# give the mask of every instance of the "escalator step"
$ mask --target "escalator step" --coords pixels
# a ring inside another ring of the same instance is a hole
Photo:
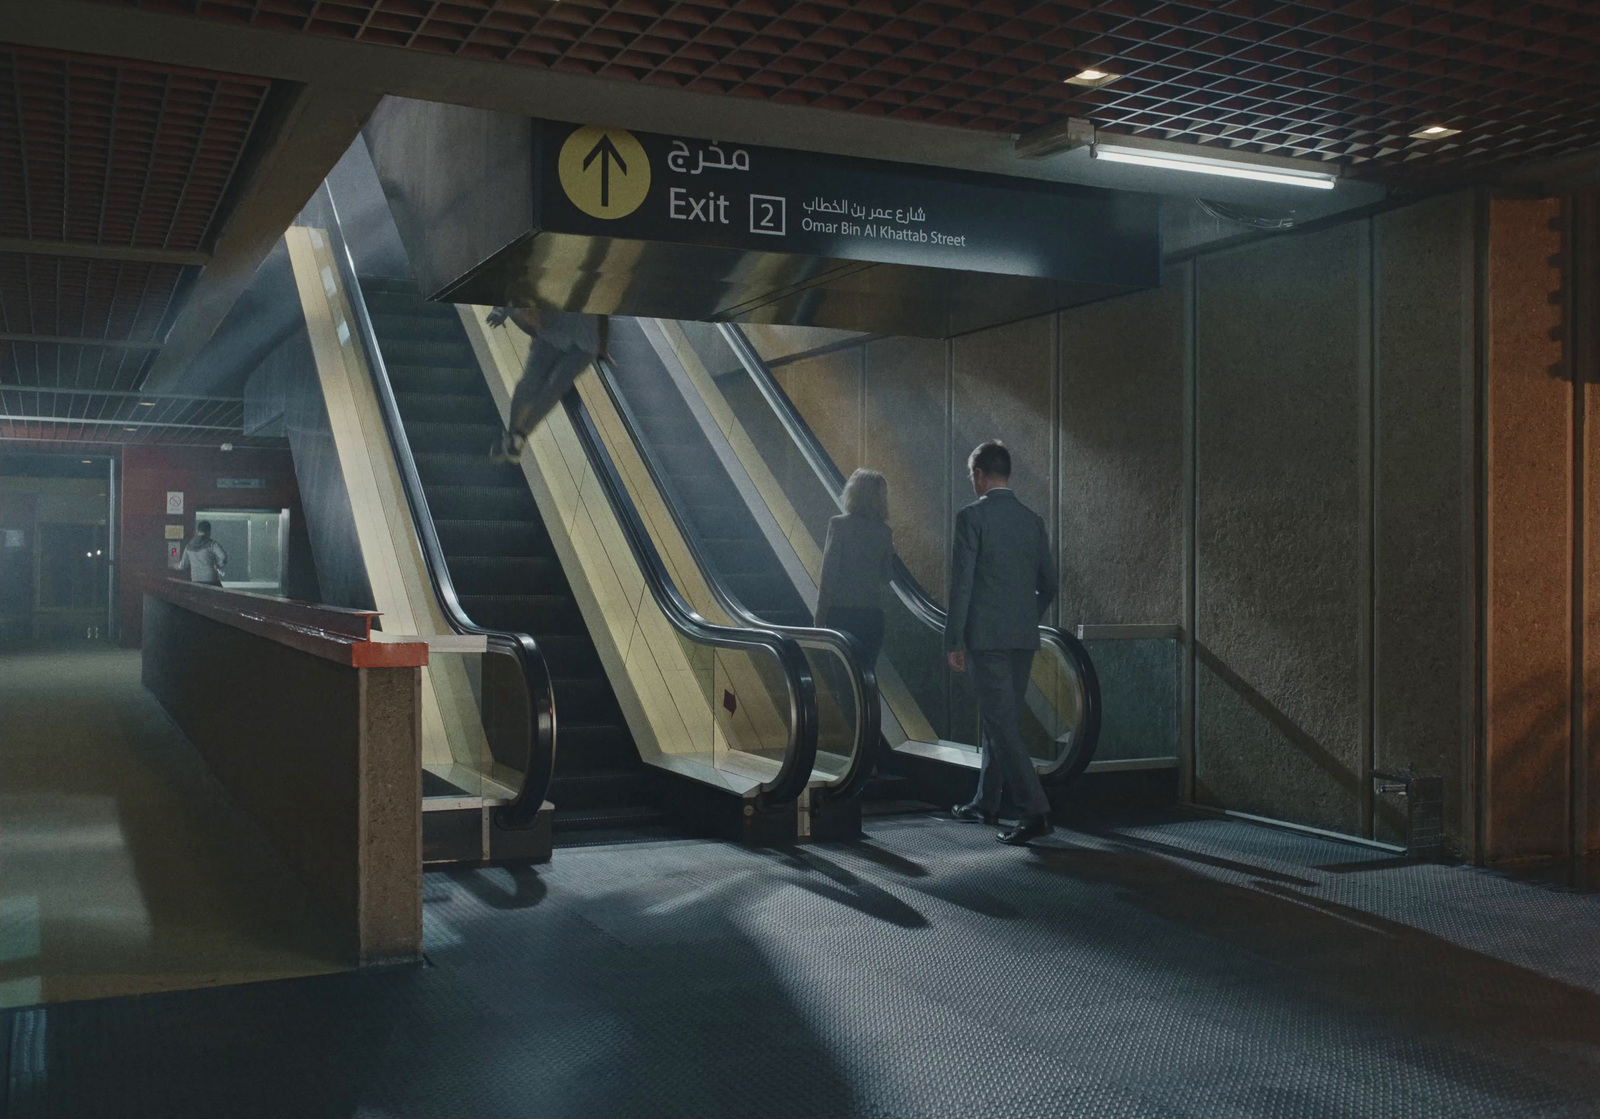
[[[527,556],[546,557],[554,555],[553,544],[541,520],[536,517],[525,520],[450,519],[443,516],[444,510],[434,507],[435,526],[443,549],[448,556],[490,557],[495,556]]]
[[[770,546],[763,537],[733,537],[704,534],[701,540],[711,554],[718,571],[740,573],[768,570],[772,562]]]
[[[566,635],[557,634],[545,635],[538,638],[538,643],[553,677],[603,677],[603,664],[590,636],[586,633]]]
[[[437,422],[500,425],[500,415],[487,391],[479,394],[397,393],[396,400],[403,417]]]
[[[603,676],[577,677],[563,675],[557,678],[553,673],[552,685],[559,700],[558,716],[564,729],[569,724],[577,726],[620,725],[622,721],[620,707],[610,686]]]
[[[642,764],[626,727],[619,725],[571,725],[560,721],[558,708],[557,751],[556,769],[558,773],[572,773],[636,769]]]
[[[603,832],[617,830],[632,830],[661,824],[665,816],[658,810],[647,806],[639,805],[565,812],[557,807],[552,823],[553,831],[570,835],[575,834],[580,836],[588,832]]]
[[[649,792],[647,774],[636,768],[631,770],[589,772],[557,775],[551,783],[550,799],[557,807],[557,812],[573,812],[647,804]]]
[[[460,329],[455,315],[444,316],[407,313],[372,308],[369,300],[369,310],[374,330],[385,348],[386,352],[403,343],[414,342],[437,342],[454,343],[459,341]]]
[[[475,370],[424,365],[413,365],[390,362],[387,366],[392,388],[399,395],[468,395],[484,384],[482,375]],[[403,413],[403,417],[408,421],[422,417]]]
[[[413,453],[420,474],[425,486],[448,486],[453,485],[526,488],[527,483],[519,465],[494,463],[483,453],[464,454],[429,451]]]
[[[462,606],[475,623],[486,628],[503,629],[532,634],[537,638],[547,635],[562,635],[586,632],[581,615],[574,601],[566,595],[521,594],[517,595],[460,595]]]
[[[450,520],[536,520],[538,515],[532,496],[526,488],[454,486],[425,486],[425,492],[429,507],[435,516]]]
[[[439,453],[463,455],[474,454],[482,457],[486,463],[491,448],[497,441],[501,433],[499,425],[408,420],[405,425],[408,441],[414,454]]]
[[[382,346],[386,365],[392,362],[397,365],[463,369],[481,377],[473,351],[464,338],[442,341],[386,339],[380,334],[379,339]]]
[[[450,572],[458,594],[478,596],[514,595],[531,593],[570,596],[570,591],[559,561],[552,556],[465,556],[451,555],[448,560]]]

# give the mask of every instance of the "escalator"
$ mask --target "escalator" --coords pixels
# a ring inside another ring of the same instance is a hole
[[[410,281],[364,276],[358,281],[443,555],[460,607],[472,622],[486,628],[523,632],[533,636],[551,669],[551,684],[559,704],[560,744],[547,797],[555,804],[553,828],[559,842],[577,832],[659,825],[662,813],[651,804],[642,763],[522,471],[514,464],[492,464],[487,453],[502,431],[496,406],[453,306],[424,301]]]
[[[813,614],[784,571],[747,502],[712,447],[683,394],[677,388],[639,319],[613,318],[609,343],[614,385],[634,427],[706,557],[733,599],[755,617],[778,626],[810,627]]]
[[[331,302],[345,289],[354,331],[330,303],[339,348],[361,355],[435,600],[453,632],[519,658],[523,680],[511,680],[500,658],[470,652],[455,676],[469,687],[487,747],[465,764],[427,764],[424,835],[463,794],[500,792],[493,824],[506,832],[552,816],[558,841],[675,825],[682,830],[760,843],[848,833],[860,823],[847,812],[878,740],[876,684],[855,662],[849,640],[836,633],[773,625],[741,608],[705,555],[664,475],[639,458],[644,442],[593,371],[540,428],[519,465],[490,462],[527,346],[519,331],[489,328],[485,309],[426,303],[410,280],[358,275],[329,189],[308,236],[327,236],[334,266],[319,273]],[[455,645],[430,637],[431,672],[445,675]]]
[[[785,524],[791,549],[787,564],[769,564],[760,592],[768,602],[780,599],[770,584],[787,572],[791,596],[814,595],[828,519],[840,512],[845,477],[740,328],[733,324],[663,323],[657,329],[679,368],[676,396],[680,404],[699,398],[701,432],[737,460],[751,483],[741,491],[764,504],[771,520]],[[886,794],[945,805],[969,796],[979,761],[976,701],[966,680],[947,670],[943,647],[944,611],[897,556],[885,620],[885,643],[877,669],[885,737],[884,770],[901,779],[902,791]],[[1022,727],[1044,784],[1061,788],[1079,778],[1093,759],[1101,728],[1099,684],[1089,652],[1074,635],[1041,625],[1041,655],[1036,658]]]

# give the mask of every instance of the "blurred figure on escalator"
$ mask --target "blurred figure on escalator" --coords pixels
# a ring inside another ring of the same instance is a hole
[[[892,532],[888,524],[888,484],[882,473],[858,468],[847,482],[842,499],[845,512],[830,519],[825,541],[816,612],[816,625],[850,634],[861,645],[866,667],[874,666],[884,639],[884,598],[891,578]]]
[[[227,552],[211,537],[212,525],[208,520],[199,520],[196,525],[196,533],[186,545],[178,564],[178,570],[188,572],[192,583],[222,587],[221,573],[228,563]]]
[[[496,307],[487,318],[489,326],[500,327],[509,319],[531,337],[531,345],[521,378],[513,393],[510,410],[510,423],[499,444],[491,449],[490,458],[498,463],[518,460],[529,436],[538,423],[556,406],[580,374],[605,351],[608,323],[607,317],[537,308]]]

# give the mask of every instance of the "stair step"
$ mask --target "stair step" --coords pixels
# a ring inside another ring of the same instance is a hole
[[[410,364],[394,359],[385,351],[385,362],[392,389],[398,395],[465,395],[485,384],[480,371],[470,368],[437,367],[429,364]],[[415,417],[403,412],[403,416],[408,422]]]
[[[565,594],[483,595],[462,595],[460,599],[463,608],[475,623],[486,628],[501,629],[527,633],[536,636],[585,632],[583,620],[574,601]]]
[[[570,590],[559,562],[552,556],[454,556],[449,557],[449,569],[458,594],[475,596],[512,595],[529,593],[570,596]]]
[[[407,342],[458,342],[461,336],[459,321],[453,313],[449,317],[401,312],[397,306],[384,306],[381,300],[376,306],[368,299],[369,310],[374,330],[382,345],[388,350]]]
[[[483,453],[466,454],[431,451],[417,453],[414,448],[414,456],[420,476],[426,486],[465,485],[469,486],[506,487],[526,489],[527,481],[520,467],[514,464],[493,462]]]
[[[622,771],[606,771],[563,774],[558,771],[552,782],[549,799],[558,806],[558,810],[585,810],[648,804],[649,786],[647,775],[639,769]]]
[[[620,727],[622,723],[622,709],[604,676],[558,676],[552,671],[552,685],[561,699],[561,705],[556,712],[564,725],[585,726],[609,726]]]
[[[500,425],[500,417],[492,399],[486,391],[482,393],[396,393],[396,401],[404,417],[441,422]]]
[[[478,375],[475,355],[469,343],[457,332],[459,337],[442,341],[398,339],[387,339],[380,333],[378,337],[383,351],[386,365],[391,362],[400,365],[463,369]]]
[[[447,556],[495,557],[502,556],[554,557],[553,544],[542,521],[536,518],[521,520],[454,519],[443,516],[443,510],[431,507],[441,545]]]
[[[426,500],[435,517],[447,520],[479,520],[534,521],[538,516],[537,506],[527,488],[460,486],[425,486]]]
[[[664,817],[660,810],[642,805],[563,811],[558,804],[552,823],[553,831],[563,832],[631,828],[663,822]]]
[[[544,635],[537,639],[552,676],[591,676],[603,674],[603,666],[592,640],[586,632],[582,634],[562,635],[558,634]]]
[[[438,453],[480,457],[487,463],[491,448],[498,443],[502,431],[498,425],[479,423],[459,423],[407,420],[405,425],[408,442],[414,455]]]
[[[561,721],[558,705],[557,766],[563,772],[636,769],[642,764],[630,735],[624,725],[584,725],[570,726]]]

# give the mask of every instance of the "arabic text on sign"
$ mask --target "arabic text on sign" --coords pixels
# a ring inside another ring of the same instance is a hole
[[[707,170],[732,170],[746,172],[750,169],[749,153],[743,149],[734,149],[730,156],[715,142],[692,154],[689,145],[682,140],[673,140],[673,149],[667,157],[668,168],[673,172],[697,175]]]

